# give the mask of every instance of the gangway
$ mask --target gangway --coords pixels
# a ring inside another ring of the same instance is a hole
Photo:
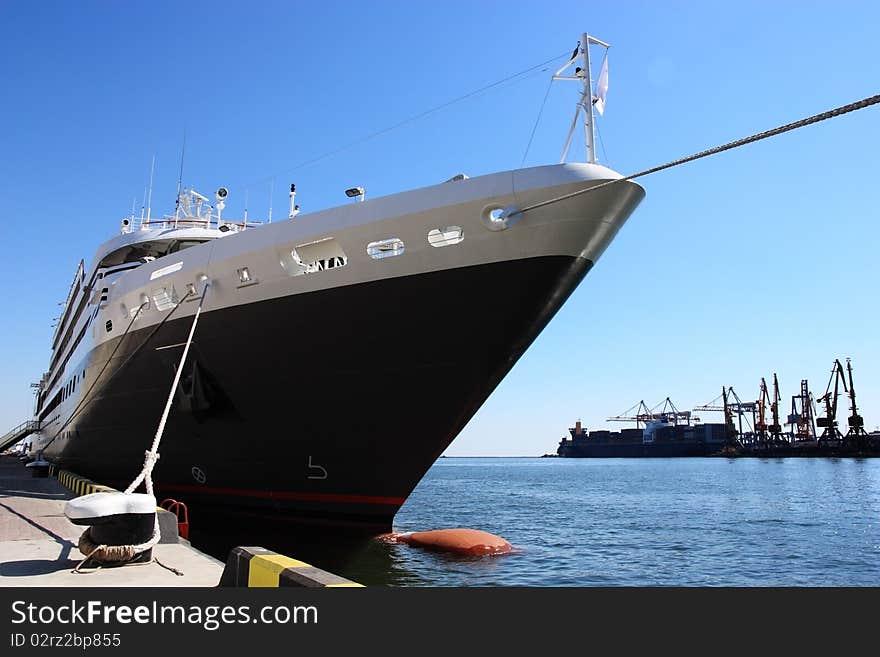
[[[15,443],[40,429],[40,422],[35,420],[30,420],[22,423],[8,432],[0,438],[0,451],[2,451],[15,444]]]

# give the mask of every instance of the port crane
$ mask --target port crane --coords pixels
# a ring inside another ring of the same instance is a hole
[[[846,358],[846,366],[849,384],[850,409],[851,413],[848,419],[848,430],[845,438],[845,442],[853,442],[862,447],[866,445],[869,436],[864,428],[864,421],[862,416],[858,413],[858,409],[856,403],[856,396],[852,374],[852,368],[850,358]]]
[[[646,424],[650,421],[655,420],[666,422],[673,422],[676,426],[680,423],[691,424],[691,411],[679,411],[668,396],[664,401],[660,402],[652,408],[648,408],[643,399],[619,415],[606,419],[610,422],[635,422],[638,429],[641,423]]]
[[[737,413],[738,417],[739,433],[739,439],[741,443],[750,442],[754,439],[755,433],[754,427],[756,423],[756,402],[742,402],[732,386],[728,388],[729,395],[736,401],[730,404],[733,411]],[[750,430],[747,434],[743,432],[743,419],[745,417],[746,423]],[[751,414],[751,421],[749,423],[748,414]]]
[[[679,411],[668,396],[664,401],[658,403],[655,407],[651,409],[652,419],[659,420],[666,422],[672,422],[677,426],[681,421],[685,424],[690,424],[691,418],[691,411]],[[660,408],[659,412],[656,410]]]
[[[844,392],[848,392],[845,374],[839,359],[835,359],[828,384],[824,395],[817,399],[817,403],[821,403],[825,405],[824,416],[817,418],[817,426],[822,427],[823,431],[818,440],[820,444],[832,441],[843,441],[843,436],[838,428],[837,415],[837,407],[839,395],[839,385],[842,384]]]
[[[754,427],[756,423],[756,402],[742,402],[732,386],[726,388],[722,387],[722,395],[703,405],[695,407],[694,411],[724,411],[725,419],[732,442],[742,445],[754,438]],[[734,425],[733,414],[737,415],[738,431]],[[748,432],[743,431],[743,418],[747,424]],[[717,405],[720,398],[722,402],[722,406]],[[751,415],[751,421],[749,421],[748,415]]]
[[[618,415],[607,419],[610,422],[636,422],[636,427],[641,429],[641,423],[646,422],[651,419],[651,411],[642,399],[639,402],[625,411]]]
[[[727,387],[722,386],[722,394],[706,404],[694,407],[693,411],[719,411],[723,412],[727,429],[728,442],[733,445],[738,443],[736,426],[733,419],[733,409],[729,401],[729,395]],[[718,404],[719,400],[722,402],[720,406]]]
[[[759,444],[765,444],[768,442],[768,425],[766,421],[766,413],[767,407],[770,403],[768,388],[764,377],[762,377],[759,392],[759,396],[755,403],[757,407],[758,418],[754,428]]]
[[[791,411],[788,416],[786,424],[793,427],[795,441],[799,442],[816,440],[816,429],[815,422],[814,401],[808,387],[808,379],[801,380],[800,395],[792,395],[791,407]]]
[[[773,391],[772,400],[770,407],[772,419],[772,423],[768,428],[770,433],[771,439],[774,444],[790,442],[787,438],[783,436],[782,427],[780,423],[779,410],[779,403],[781,400],[777,375],[774,371],[773,378]]]

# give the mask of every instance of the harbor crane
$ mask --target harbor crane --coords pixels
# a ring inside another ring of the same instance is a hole
[[[739,439],[741,443],[752,442],[755,436],[755,432],[754,427],[756,423],[756,402],[742,402],[732,386],[728,388],[729,395],[736,401],[730,404],[733,411],[737,413],[738,417],[739,431]],[[743,432],[743,419],[744,415],[746,419],[746,424],[750,427],[750,432],[746,433]],[[751,413],[751,422],[749,422],[747,414]]]
[[[767,406],[771,404],[766,381],[762,376],[759,391],[759,396],[756,402],[758,415],[758,419],[755,425],[755,430],[759,444],[766,444],[768,441],[768,425],[766,421],[766,416]]]
[[[852,374],[852,368],[850,358],[846,358],[849,387],[850,409],[851,413],[848,419],[848,430],[845,438],[845,442],[853,442],[863,448],[866,444],[868,439],[868,435],[864,427],[864,419],[858,412],[856,401],[856,396]]]
[[[659,420],[666,422],[672,422],[677,426],[681,421],[685,424],[690,424],[692,411],[679,411],[668,396],[664,401],[658,403],[655,407],[651,409],[652,419]],[[659,412],[656,410],[660,408]]]
[[[776,373],[773,373],[773,392],[772,401],[770,405],[772,420],[772,424],[768,427],[773,444],[785,443],[789,442],[788,438],[783,436],[782,427],[780,423],[779,410],[779,403],[781,400],[781,395],[779,391],[779,385]]]
[[[636,427],[641,429],[641,423],[646,422],[651,419],[651,411],[645,404],[644,400],[640,400],[639,402],[622,413],[616,416],[608,418],[607,421],[612,422],[636,422]]]
[[[822,427],[823,431],[818,440],[820,444],[827,443],[831,441],[843,441],[843,436],[838,428],[837,415],[837,406],[839,395],[839,385],[842,384],[844,392],[848,392],[844,371],[839,359],[835,359],[828,384],[824,395],[817,399],[817,403],[825,404],[824,417],[817,418],[817,426]]]
[[[779,416],[779,403],[781,399],[777,374],[773,373],[773,392],[771,397],[765,378],[761,378],[759,398],[756,402],[758,414],[758,420],[755,425],[755,429],[759,442],[763,444],[773,443],[778,444],[790,442],[783,436],[782,427]],[[768,424],[767,412],[768,408],[772,422]]]
[[[693,411],[721,411],[724,415],[727,432],[728,442],[734,445],[738,443],[736,426],[733,419],[733,409],[729,402],[729,398],[728,389],[722,385],[722,394],[706,404],[694,407]],[[720,406],[718,404],[719,400],[722,402]]]
[[[792,395],[791,407],[791,411],[788,416],[786,424],[792,426],[794,437],[796,442],[810,441],[816,440],[816,429],[815,422],[814,401],[808,387],[808,379],[801,380],[800,395]]]
[[[619,415],[606,419],[610,422],[630,422],[635,421],[638,429],[641,424],[654,420],[666,422],[671,422],[676,426],[680,423],[690,424],[691,416],[691,411],[679,411],[668,396],[664,401],[660,402],[652,408],[648,408],[643,399]]]

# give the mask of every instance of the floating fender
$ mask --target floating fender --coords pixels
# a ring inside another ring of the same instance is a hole
[[[93,550],[95,546],[134,546],[147,543],[153,535],[156,519],[156,501],[153,495],[135,493],[129,494],[118,492],[99,492],[82,496],[68,501],[65,507],[65,515],[73,524],[89,526],[80,541],[80,550],[85,546]],[[153,550],[149,549],[141,553],[137,560],[150,560]],[[108,557],[107,561],[134,561],[133,557],[114,559]],[[96,555],[95,559],[102,562],[101,555]]]
[[[484,531],[466,528],[453,528],[393,535],[392,541],[438,551],[471,556],[479,556],[505,554],[511,552],[513,548],[509,542],[498,536]]]

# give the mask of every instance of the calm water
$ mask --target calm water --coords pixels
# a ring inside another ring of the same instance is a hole
[[[468,526],[505,536],[517,549],[516,553],[499,557],[459,558],[371,540],[335,543],[333,548],[297,539],[294,544],[274,547],[366,584],[418,585],[637,586],[653,585],[742,586],[880,585],[880,459],[727,459],[715,458],[637,459],[443,458],[434,465],[396,517],[394,530],[407,531]]]

